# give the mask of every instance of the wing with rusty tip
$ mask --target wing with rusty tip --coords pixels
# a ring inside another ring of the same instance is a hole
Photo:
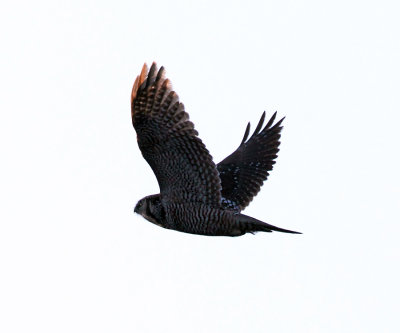
[[[151,167],[158,181],[163,199],[172,202],[198,202],[219,207],[221,199],[221,186],[218,172],[210,154],[198,136],[197,132],[178,96],[173,90],[169,80],[165,78],[165,72],[162,66],[157,72],[157,67],[154,62],[150,68],[144,65],[140,75],[136,78],[131,95],[131,106],[132,122],[137,134],[138,144],[143,156]]]

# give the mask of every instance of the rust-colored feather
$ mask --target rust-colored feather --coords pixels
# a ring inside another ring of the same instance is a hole
[[[136,77],[132,90],[131,97],[131,104],[133,103],[134,99],[135,99],[139,88],[145,80],[148,72],[148,67],[146,63],[145,62],[142,68],[141,73],[141,74]]]

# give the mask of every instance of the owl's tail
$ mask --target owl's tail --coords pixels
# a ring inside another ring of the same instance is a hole
[[[281,228],[275,226],[258,220],[249,216],[242,214],[238,214],[239,218],[239,222],[240,228],[243,233],[253,233],[261,231],[266,232],[278,231],[280,232],[296,234],[301,234],[301,232],[298,232],[285,229]]]

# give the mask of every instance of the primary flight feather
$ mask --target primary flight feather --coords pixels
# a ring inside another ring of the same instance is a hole
[[[281,125],[283,119],[274,124],[276,112],[264,127],[265,111],[263,114],[252,136],[248,139],[250,128],[248,123],[241,145],[232,154],[216,165],[197,132],[177,94],[173,91],[169,79],[165,78],[165,71],[163,67],[158,70],[154,62],[149,70],[146,63],[134,83],[131,96],[131,107],[132,123],[136,131],[138,144],[143,156],[153,170],[160,187],[160,193],[143,198],[136,204],[135,211],[149,221],[165,228],[195,234],[214,236],[238,236],[248,233],[277,231],[291,233],[297,232],[279,228],[240,213],[258,192],[271,171],[279,150]]]

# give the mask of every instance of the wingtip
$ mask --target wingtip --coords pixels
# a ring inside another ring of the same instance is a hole
[[[146,75],[147,79],[146,80],[146,84],[145,89],[146,89],[153,83],[155,76],[156,71],[157,73],[157,66],[156,62],[153,62],[151,66]]]
[[[243,144],[244,144],[248,137],[250,130],[250,122],[247,123],[249,124],[247,124],[244,136],[239,146],[239,147]]]
[[[256,127],[256,128],[253,133],[249,140],[250,140],[259,134],[263,126],[265,120],[266,114],[265,110],[262,114],[262,115]]]
[[[131,97],[131,104],[132,104],[137,94],[139,88],[144,81],[148,73],[148,67],[146,63],[144,63],[140,75],[137,76],[135,80],[132,88]],[[152,63],[155,64],[155,62]]]
[[[167,80],[166,78],[162,84],[162,86],[166,88],[168,90],[172,90],[172,85],[169,79],[167,77]]]
[[[284,120],[286,117],[286,116],[282,117],[274,126],[274,127],[278,127],[283,128],[283,126],[281,125]]]

